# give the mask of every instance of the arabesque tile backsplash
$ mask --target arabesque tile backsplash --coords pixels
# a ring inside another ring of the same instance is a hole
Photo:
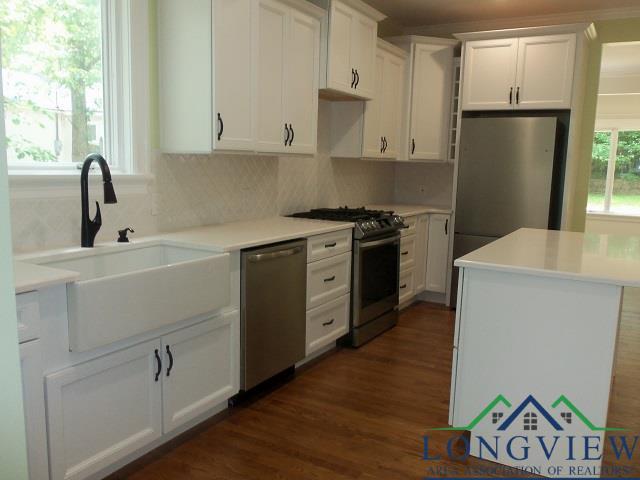
[[[120,195],[117,205],[102,205],[103,226],[97,238],[98,242],[116,240],[118,229],[131,225],[136,231],[135,236],[196,226],[286,214],[319,206],[362,205],[369,203],[388,203],[393,201],[395,172],[393,163],[371,162],[353,159],[331,159],[327,153],[329,148],[328,103],[320,101],[318,154],[312,157],[287,157],[244,155],[157,155],[151,164],[155,179],[149,193],[144,195]],[[62,198],[12,198],[11,203],[13,244],[16,253],[43,249],[78,245],[80,232],[80,191],[76,197]],[[96,192],[97,198],[101,203],[100,192]]]

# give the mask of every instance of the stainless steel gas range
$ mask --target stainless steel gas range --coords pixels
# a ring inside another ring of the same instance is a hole
[[[353,242],[350,336],[349,340],[353,346],[360,346],[393,326],[397,323],[398,314],[397,310],[399,293],[400,229],[406,228],[402,217],[387,211],[370,210],[359,208],[340,207],[317,209],[292,215],[296,217],[347,222],[354,222]]]

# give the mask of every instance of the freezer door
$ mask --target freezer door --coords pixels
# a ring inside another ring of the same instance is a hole
[[[498,239],[498,237],[477,236],[456,234],[454,235],[453,256],[452,254],[453,261],[486,245]],[[457,298],[458,280],[459,268],[453,266],[451,280],[451,294],[450,305],[455,307]]]
[[[499,237],[510,233],[522,227],[539,228],[548,228],[556,141],[557,119],[548,117],[484,117],[480,118],[464,118],[462,122],[457,194],[455,231],[462,234]]]

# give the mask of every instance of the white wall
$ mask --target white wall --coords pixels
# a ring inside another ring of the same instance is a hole
[[[133,196],[119,195],[117,205],[102,205],[103,226],[97,238],[97,242],[116,240],[116,230],[132,225],[137,234],[147,234],[209,224],[274,216],[324,206],[352,205],[359,206],[369,203],[390,203],[394,196],[394,165],[390,163],[329,158],[329,111],[327,102],[320,101],[318,143],[318,154],[312,157],[287,157],[240,155],[157,155],[153,163],[154,183],[149,194]],[[60,198],[11,198],[13,237],[13,248],[16,253],[49,248],[78,245],[80,238],[80,190],[75,196]],[[93,189],[92,194],[102,204],[101,192]],[[114,182],[115,189],[118,194],[118,183]]]
[[[13,277],[13,264],[11,252],[11,236],[9,226],[9,198],[6,156],[6,145],[3,116],[3,103],[0,101],[0,218],[4,223],[0,231],[0,365],[2,365],[2,387],[0,391],[0,404],[2,411],[0,418],[0,479],[27,480],[26,444],[21,381],[21,374],[18,344],[15,296]],[[0,70],[0,98],[2,98],[2,83]]]

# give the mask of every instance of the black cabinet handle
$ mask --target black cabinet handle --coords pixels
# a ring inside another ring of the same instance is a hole
[[[157,363],[158,368],[155,374],[155,382],[157,382],[161,373],[162,369],[162,362],[159,353],[158,349],[155,349],[155,352],[154,352]]]
[[[510,88],[509,97],[509,104],[511,105],[513,101],[513,87]]]
[[[407,287],[407,284],[403,284],[398,288],[403,289]]]
[[[519,104],[520,94],[520,87],[518,86],[516,90],[516,104]]]
[[[351,88],[354,88],[355,82],[355,71],[352,67],[352,77]]]
[[[383,153],[384,151],[384,141],[383,137],[380,137],[381,142],[380,143],[380,153]]]
[[[401,255],[405,256],[409,254],[409,252],[407,251],[403,251],[405,252],[401,252]]]
[[[449,219],[447,218],[445,222],[445,235],[448,235],[448,225]]]
[[[331,320],[327,322],[323,322],[322,325],[324,326],[328,326],[333,324],[335,320],[335,319],[332,318]]]
[[[383,153],[385,153],[387,149],[388,145],[386,137],[387,136],[383,137],[384,145]]]
[[[359,84],[359,74],[357,69],[355,69],[355,74],[356,78],[354,87],[356,90]]]
[[[224,124],[221,116],[219,112],[217,115],[219,126],[218,132],[217,139],[220,140],[223,133],[224,128]]]
[[[412,140],[411,154],[414,154],[415,150],[415,140],[413,137]]]
[[[336,276],[334,275],[328,278],[325,278],[324,281],[325,283],[328,282],[334,281],[336,278]]]
[[[169,365],[167,369],[166,375],[167,377],[170,376],[170,373],[173,367],[174,359],[173,361],[173,356],[169,345],[167,345],[166,348],[166,352],[169,358]]]
[[[331,248],[336,246],[337,244],[337,242],[331,242],[333,243],[324,244],[325,248]]]
[[[284,145],[287,146],[289,141],[290,133],[289,128],[287,123],[283,124],[285,125],[286,137],[284,141]]]
[[[292,124],[289,124],[290,131],[291,133],[291,137],[289,141],[289,146],[291,146],[293,141],[295,137],[295,133]]]

